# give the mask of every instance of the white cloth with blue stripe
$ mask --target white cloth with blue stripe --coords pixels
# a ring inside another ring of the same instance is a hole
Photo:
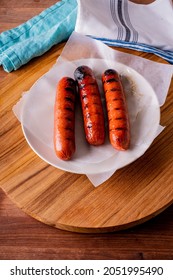
[[[172,0],[157,0],[150,4],[144,5],[140,4],[136,4],[128,0],[94,0],[96,1],[88,0],[78,0],[78,11],[75,31],[82,34],[87,35],[100,40],[105,43],[111,46],[115,46],[133,49],[150,53],[153,53],[161,57],[173,65],[173,4]]]

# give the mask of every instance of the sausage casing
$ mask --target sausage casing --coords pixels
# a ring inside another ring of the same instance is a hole
[[[60,159],[64,160],[68,160],[71,158],[75,151],[75,111],[76,89],[76,82],[71,78],[67,77],[63,77],[58,83],[57,88],[54,109],[54,146],[56,154]]]
[[[103,88],[104,90],[106,103],[108,118],[109,136],[110,142],[115,149],[122,150],[126,150],[129,148],[130,142],[130,134],[129,119],[127,107],[126,100],[123,88],[119,74],[114,70],[113,69],[109,69],[104,72],[102,76]]]
[[[92,70],[87,66],[83,65],[85,66],[80,66],[75,70],[74,75],[78,85],[78,87],[80,98],[83,116],[84,128],[87,142],[92,145],[100,145],[104,143],[105,139],[105,134],[104,115],[101,98],[97,82]]]

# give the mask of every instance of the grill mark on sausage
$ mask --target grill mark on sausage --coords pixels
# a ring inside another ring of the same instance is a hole
[[[85,89],[83,88],[90,86],[95,86],[95,84],[96,83],[92,82],[87,84],[83,83],[79,84],[79,88],[81,89]]]
[[[111,78],[109,79],[104,81],[103,83],[110,83],[115,82],[119,82],[119,80],[115,78]]]
[[[88,94],[83,94],[82,97],[83,101],[85,98],[88,98],[87,95]]]
[[[65,117],[65,119],[71,122],[73,120],[69,117]]]
[[[120,92],[122,90],[117,88],[111,88],[113,89],[105,90],[105,93],[109,93],[113,92],[114,94],[115,91]]]
[[[71,86],[75,85],[75,82],[72,78],[68,77],[67,76],[66,80],[69,84]]]
[[[114,118],[114,120],[126,120],[126,118],[124,117],[116,117],[118,118]]]
[[[85,104],[84,106],[84,110],[88,109],[88,104]]]
[[[73,112],[74,110],[73,109],[69,107],[65,107],[65,111],[66,110]]]
[[[70,102],[73,103],[74,103],[74,100],[70,97],[65,97],[65,100]]]
[[[125,111],[125,108],[121,108],[117,107],[118,108],[108,109],[108,112],[115,110],[118,110]]]
[[[72,131],[73,133],[74,129],[70,127],[69,127],[65,127],[65,130]]]
[[[112,101],[116,101],[120,100],[123,101],[123,98],[119,97],[121,98],[113,98]]]
[[[90,124],[86,126],[88,127],[86,128],[90,128],[88,129],[92,128],[92,124]]]
[[[116,127],[118,128],[109,129],[109,131],[117,131],[115,130],[122,131],[126,131],[128,129],[125,127]]]
[[[107,76],[117,74],[117,72],[113,69],[108,69],[104,72],[105,76]]]
[[[65,87],[65,90],[74,94],[75,94],[75,92],[74,87],[70,87],[69,85],[69,87]]]

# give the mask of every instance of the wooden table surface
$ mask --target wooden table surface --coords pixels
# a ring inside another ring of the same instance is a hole
[[[113,233],[74,233],[54,228],[46,225],[27,215],[12,202],[0,188],[0,259],[173,259],[173,205],[170,206],[160,214],[148,221],[142,224],[126,230]],[[0,67],[0,92],[5,85],[14,86],[16,81],[20,81],[20,78],[26,71],[30,78],[21,89],[20,82],[17,86],[17,92],[16,96],[8,96],[9,100],[9,106],[3,105],[5,109],[2,113],[9,113],[22,92],[30,88],[30,86],[54,64],[57,57],[60,53],[64,44],[60,44],[55,46],[46,54],[39,58],[36,58],[18,70],[9,74],[5,72]],[[47,1],[25,0],[21,2],[13,0],[5,1],[1,0],[0,13],[0,32],[14,27],[30,18],[56,2],[52,0]],[[171,119],[168,115],[170,111],[173,91],[173,84],[172,82],[169,90],[168,99],[161,111],[162,115],[162,124],[170,128],[172,124]],[[11,139],[5,145],[1,146],[1,154],[3,154],[3,167],[7,167],[12,159],[9,155]],[[129,52],[160,62],[165,62],[154,55],[125,50]],[[21,141],[19,149],[26,145],[21,132],[17,121],[15,121],[16,131],[20,136]],[[3,125],[2,137],[11,129],[10,124],[6,119],[7,127],[6,131]],[[1,172],[2,182],[8,182],[4,176],[8,176],[7,172]],[[45,164],[34,155],[33,156],[40,165]],[[38,73],[34,73],[38,68],[38,64],[42,65]],[[7,150],[7,156],[4,158],[4,146]],[[14,175],[21,177],[20,171]],[[168,129],[170,134],[166,137],[171,137],[170,129]],[[171,168],[173,162],[169,161]],[[169,142],[169,148],[173,147]],[[13,170],[9,168],[9,172]]]

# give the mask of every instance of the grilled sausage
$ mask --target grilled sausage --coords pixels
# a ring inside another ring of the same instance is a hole
[[[87,66],[80,66],[74,71],[74,76],[77,82],[80,98],[83,115],[84,127],[87,142],[92,145],[100,145],[104,143],[105,139],[105,135],[104,114],[100,94],[97,82],[92,70]]]
[[[64,160],[68,160],[71,158],[75,151],[75,110],[76,88],[76,82],[71,78],[67,77],[63,77],[58,83],[54,108],[54,146],[56,154],[60,159]]]
[[[119,74],[114,70],[112,69],[108,69],[103,73],[102,78],[103,86],[105,94],[106,104],[108,117],[109,135],[110,142],[115,149],[121,150],[125,150],[129,149],[130,139],[129,120],[125,96]]]

